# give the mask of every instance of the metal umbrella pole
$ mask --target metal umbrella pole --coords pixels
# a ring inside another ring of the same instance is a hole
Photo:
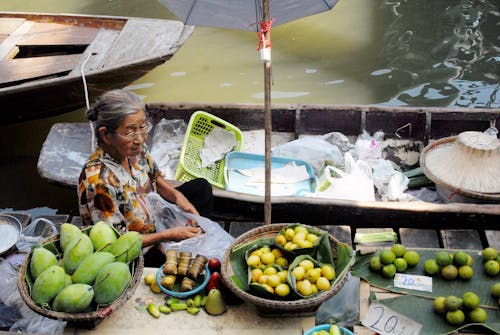
[[[271,202],[271,140],[272,128],[271,105],[271,56],[269,59],[264,62],[264,108],[265,146],[265,188],[264,211],[264,224],[267,225],[272,223],[271,215],[272,213]],[[263,0],[263,22],[270,22],[269,11],[269,0]],[[265,41],[263,47],[267,48],[267,46]]]

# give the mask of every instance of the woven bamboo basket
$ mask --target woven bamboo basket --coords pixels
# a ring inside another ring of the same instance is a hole
[[[234,294],[243,300],[255,306],[259,315],[263,317],[294,317],[315,315],[321,304],[338,293],[347,281],[352,261],[342,273],[336,274],[341,278],[337,278],[335,283],[330,289],[310,298],[293,300],[273,300],[255,296],[241,289],[235,284],[231,278],[234,273],[230,263],[230,258],[231,252],[234,246],[251,242],[263,238],[274,237],[282,229],[288,226],[288,224],[272,224],[253,229],[239,236],[226,251],[222,263],[221,272],[223,282]],[[330,234],[328,234],[329,240],[332,247],[333,255],[335,261],[337,258],[336,245],[339,241]],[[325,232],[315,227],[304,225],[306,228],[318,231]]]
[[[17,285],[22,298],[29,308],[35,312],[41,315],[49,318],[68,322],[68,326],[77,328],[94,329],[106,318],[114,311],[120,307],[128,300],[132,297],[138,284],[141,280],[144,267],[144,259],[142,251],[138,258],[133,261],[130,266],[131,267],[132,277],[128,286],[124,291],[121,296],[112,303],[108,305],[98,306],[95,311],[84,313],[69,313],[52,311],[36,304],[30,296],[30,286],[27,279],[27,274],[29,271],[29,264],[32,253],[27,256],[19,269],[19,273]],[[58,245],[59,236],[55,236],[45,241],[44,245],[56,242],[55,245]]]

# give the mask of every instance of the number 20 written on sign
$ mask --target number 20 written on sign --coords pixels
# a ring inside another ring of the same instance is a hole
[[[422,325],[411,319],[394,311],[388,307],[384,305],[376,303],[372,303],[365,317],[362,322],[363,325],[382,335],[415,335],[419,334]]]

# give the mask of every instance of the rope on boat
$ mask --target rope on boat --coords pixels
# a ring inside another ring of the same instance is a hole
[[[85,95],[86,105],[87,111],[90,107],[89,98],[87,85],[85,75],[84,68],[87,62],[90,58],[92,56],[98,54],[94,52],[88,54],[86,59],[84,61],[81,66],[81,73]],[[89,121],[90,126],[91,130],[91,152],[93,152],[95,147],[95,138],[94,129],[92,121]]]

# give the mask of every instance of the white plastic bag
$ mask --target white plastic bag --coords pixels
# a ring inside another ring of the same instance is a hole
[[[318,137],[305,137],[284,144],[277,147],[272,150],[272,155],[278,157],[298,159],[308,162],[316,175],[318,174],[325,164],[326,161],[337,166],[343,166],[343,158],[340,149],[336,146]]]
[[[204,217],[184,212],[177,206],[165,200],[157,193],[152,192],[147,195],[146,200],[151,211],[155,218],[155,222],[156,230],[159,231],[177,226],[185,226],[192,219],[202,228],[203,233],[196,237],[180,241],[162,242],[161,246],[163,250],[171,249],[179,251],[189,251],[194,254],[201,254],[208,258],[217,258],[222,260],[225,252],[234,240],[234,238],[222,228],[219,224]]]
[[[326,166],[323,175],[324,179],[319,181],[317,191],[311,196],[339,199],[361,201],[375,201],[374,186],[371,169],[367,163],[361,160],[355,161],[350,153],[346,153],[344,158],[345,164],[345,172],[333,166]],[[333,171],[339,177],[332,177]]]
[[[402,197],[403,193],[408,187],[409,180],[407,176],[400,172],[394,169],[390,161],[382,159],[379,159],[370,161],[370,165],[373,170],[373,178],[374,184],[383,200],[397,201]]]
[[[358,160],[362,160],[367,161],[369,160],[382,158],[382,145],[383,139],[385,134],[381,131],[377,131],[372,136],[365,130],[363,130],[363,133],[359,135],[356,141],[355,146],[355,154]]]
[[[25,228],[23,230],[17,242],[16,241],[16,246],[19,252],[27,252],[31,251],[32,247],[38,245],[44,240],[54,236],[58,234],[57,229],[52,221],[45,218],[38,218],[35,220]]]

